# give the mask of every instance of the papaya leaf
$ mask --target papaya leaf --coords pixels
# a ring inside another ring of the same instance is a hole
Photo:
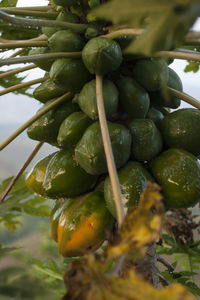
[[[100,300],[120,300],[124,299],[135,300],[144,300],[148,299],[155,300],[176,300],[180,299],[185,300],[194,300],[195,298],[189,293],[185,287],[179,284],[174,284],[162,289],[156,289],[149,283],[145,281],[132,270],[123,278],[116,275],[109,277],[105,276],[102,272],[102,265],[97,264],[95,258],[91,255],[83,259],[74,261],[66,270],[64,278],[67,289],[67,293],[62,300],[93,300],[91,299]]]
[[[182,1],[178,0],[162,0],[164,1],[156,0],[124,0],[122,5],[121,0],[112,0],[100,6],[92,11],[92,12],[96,17],[110,21],[114,24],[125,24],[129,28],[144,28],[145,32],[139,36],[126,48],[126,52],[129,53],[151,56],[155,52],[161,50],[169,50],[179,45],[183,42],[185,34],[186,34],[198,16],[200,11],[200,6],[197,0],[186,0]]]
[[[46,264],[44,261],[37,259],[32,259],[32,264],[33,268],[34,268],[44,274],[49,276],[52,280],[63,280],[62,273],[62,271],[54,260],[49,258],[46,262]]]
[[[48,203],[47,204],[47,199],[41,197],[34,194],[26,187],[25,180],[25,174],[23,174],[16,183],[6,198],[4,202],[0,204],[0,223],[1,223],[8,228],[13,231],[20,225],[22,225],[20,218],[22,214],[26,213],[30,215],[44,217],[49,217],[50,211],[50,207]],[[3,181],[0,187],[0,195],[4,191],[7,186],[12,179],[12,177]]]
[[[9,7],[16,6],[18,1],[19,0],[0,0],[0,7]]]
[[[10,252],[14,251],[20,248],[12,247],[6,247],[1,244],[0,245],[0,259],[5,256],[9,254],[10,254]]]
[[[188,63],[185,68],[184,71],[184,72],[189,73],[187,72],[192,72],[197,73],[199,70],[200,66],[200,62],[192,61],[188,61]]]
[[[163,210],[162,199],[159,186],[155,184],[149,182],[145,190],[141,195],[138,207],[128,214],[119,230],[119,239],[116,244],[108,249],[108,256],[111,258],[118,257],[125,253],[133,255],[137,253],[144,254],[145,246],[151,243],[156,241],[160,239],[161,234]]]

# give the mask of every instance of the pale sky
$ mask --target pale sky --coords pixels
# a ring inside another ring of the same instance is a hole
[[[1,96],[0,107],[0,124],[2,124],[21,123],[21,124],[34,115],[36,111],[39,107],[39,102],[35,100],[25,96],[20,96],[22,95],[17,96],[13,94],[9,94],[7,95]],[[175,60],[175,62],[170,66],[178,73],[182,80],[184,89],[185,92],[200,100],[199,89],[199,73],[185,73],[183,72],[186,62],[182,60]],[[48,2],[48,0],[36,0],[32,1],[24,0],[18,0],[18,6],[33,6],[33,1],[35,6],[46,5]],[[36,70],[31,70],[31,75],[27,76],[27,80],[29,80],[43,76],[44,72],[43,72],[38,69],[34,69]],[[195,29],[200,29],[200,21],[196,23]],[[9,68],[19,67],[23,65],[16,65],[14,66],[10,66]],[[24,72],[23,75],[27,74],[29,72]],[[0,69],[5,70],[6,67]],[[35,84],[34,88],[37,86]]]

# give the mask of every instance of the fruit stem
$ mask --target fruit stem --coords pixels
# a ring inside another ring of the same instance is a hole
[[[46,11],[50,9],[51,8],[53,7],[50,6],[35,6],[31,7],[9,7],[9,9],[22,10],[28,10],[26,9],[31,10]],[[1,10],[7,9],[5,8],[1,8]]]
[[[59,27],[65,29],[70,29],[78,33],[83,33],[90,25],[85,24],[81,24],[71,23],[59,21],[49,20],[33,19],[21,18],[15,17],[4,12],[0,10],[0,19],[4,20],[6,22],[25,27],[33,27],[33,28],[37,27],[41,27],[45,26],[50,27]]]
[[[125,216],[125,213],[123,205],[122,198],[119,181],[115,163],[109,133],[107,125],[103,98],[102,81],[102,76],[96,74],[96,93],[98,112],[100,124],[103,143],[107,162],[108,170],[110,178],[114,197],[117,216],[118,225],[121,226],[122,223]]]
[[[7,77],[13,75],[29,70],[38,67],[34,64],[26,66],[25,67],[19,68],[5,72],[1,74],[0,75],[0,79],[6,78]]]
[[[69,99],[72,97],[72,93],[69,92],[65,94],[58,98],[54,101],[47,105],[39,111],[31,118],[27,121],[14,132],[2,142],[0,144],[0,151],[6,147],[9,144],[17,137],[26,129],[35,121],[51,109],[62,103],[68,99]]]
[[[24,164],[15,177],[11,180],[9,184],[6,188],[2,193],[0,196],[0,203],[2,203],[5,199],[8,194],[15,184],[19,178],[25,170],[35,156],[38,152],[42,146],[43,144],[43,142],[39,142],[31,153],[28,158],[25,162]]]
[[[168,89],[172,95],[173,95],[178,98],[179,98],[184,101],[193,106],[199,109],[200,109],[200,101],[198,101],[198,100],[183,92],[178,91],[172,88],[168,87]]]
[[[9,49],[25,47],[48,47],[48,45],[47,41],[37,41],[34,40],[30,41],[19,41],[3,43],[0,43],[0,48],[3,49]]]
[[[102,36],[102,37],[112,39],[118,38],[123,35],[134,36],[140,35],[141,34],[145,32],[145,30],[143,29],[137,29],[125,28],[127,29],[122,29],[108,33],[108,34]]]
[[[81,52],[56,52],[54,53],[49,53],[37,55],[24,56],[16,58],[11,58],[0,60],[0,66],[15,64],[22,63],[26,63],[31,62],[36,63],[40,61],[51,59],[56,58],[54,59],[61,58],[80,58],[81,56]]]
[[[15,85],[5,89],[0,92],[0,96],[4,95],[11,92],[18,90],[22,88],[30,86],[35,84],[40,83],[50,78],[48,77],[50,76],[46,76],[41,78],[36,79],[26,82]]]
[[[200,61],[200,52],[190,51],[191,52],[185,51],[159,51],[152,56],[156,57],[160,57],[182,59],[187,60]]]
[[[48,12],[36,10],[37,11],[26,9],[28,10],[23,9],[23,10],[18,9],[17,11],[16,8],[11,8],[7,7],[5,8],[1,8],[1,11],[3,11],[10,14],[15,15],[28,16],[45,17],[43,18],[55,19],[57,17],[58,13],[56,11],[54,12]]]

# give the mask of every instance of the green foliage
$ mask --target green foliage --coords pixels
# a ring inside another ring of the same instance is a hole
[[[0,3],[0,7],[12,7],[17,5],[18,0],[1,0]]]
[[[186,0],[182,1],[178,0],[172,0],[170,1],[166,0],[162,1],[158,0],[124,0],[122,6],[121,0],[112,0],[92,11],[97,17],[111,21],[115,24],[125,24],[130,28],[140,28],[142,27],[147,30],[138,38],[130,44],[126,50],[128,52],[137,54],[150,55],[156,51],[166,49],[168,50],[175,46],[179,45],[183,40],[185,35],[199,14],[200,7],[196,0]]]
[[[46,203],[46,199],[35,195],[26,187],[25,182],[25,173],[17,182],[11,191],[8,195],[5,201],[1,204],[0,217],[0,223],[1,223],[11,230],[15,230],[18,225],[23,225],[19,218],[23,213],[26,213],[33,216],[48,217],[50,213],[50,206]],[[9,183],[12,179],[12,177],[3,181],[0,187],[0,195],[5,189]]]
[[[194,61],[188,61],[188,63],[185,68],[184,71],[184,72],[188,73],[186,72],[192,72],[197,73],[199,70],[200,66],[200,62]]]

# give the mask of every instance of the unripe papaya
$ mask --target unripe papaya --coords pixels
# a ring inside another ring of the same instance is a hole
[[[99,122],[95,122],[87,128],[82,137],[76,146],[75,151],[75,156],[77,161],[84,170],[90,174],[102,174],[107,172],[107,166],[103,143],[101,135],[101,131]],[[116,164],[117,168],[122,167],[126,163],[130,156],[131,143],[132,139],[129,130],[120,124],[108,122],[108,128],[111,140],[111,143]]]
[[[135,118],[145,118],[146,115],[149,109],[150,101],[148,93],[146,92],[144,88],[137,83],[133,78],[129,77],[122,77],[117,81],[117,85],[119,89],[119,95],[120,105],[124,111],[132,117]]]
[[[49,47],[55,52],[74,52],[79,51],[83,48],[84,44],[84,43],[83,39],[79,35],[75,33],[70,30],[60,30],[56,32],[48,39]]]
[[[130,131],[132,135],[132,141],[133,139],[132,148],[132,157],[137,160],[140,161],[149,161],[151,160],[158,155],[161,151],[163,146],[162,137],[160,132],[157,128],[152,120],[148,119],[134,119],[129,125]]]
[[[155,181],[151,175],[141,163],[134,161],[129,161],[125,166],[118,171],[118,176],[122,195],[122,199],[124,206],[126,209],[131,206],[137,206],[141,193],[144,189],[146,187],[147,181]],[[110,179],[108,175],[105,180],[104,187],[104,195],[107,208],[116,219],[116,212],[115,203]]]
[[[55,108],[50,110],[37,120],[28,127],[27,133],[30,138],[36,140],[43,141],[49,143],[57,143],[57,137],[60,125],[65,118],[72,113],[79,110],[78,105],[69,102],[61,105]],[[48,105],[51,101],[54,101],[54,99],[52,100],[47,102],[44,106]]]
[[[80,195],[85,192],[89,191],[95,184],[98,176],[93,176],[87,173],[79,166],[75,160],[73,150],[69,149],[70,150],[62,150],[57,152],[54,156],[50,162],[47,167],[45,179],[43,183],[43,187],[47,195],[52,198],[75,197]]]
[[[35,64],[40,68],[43,70],[48,71],[50,70],[52,63],[56,60],[54,59],[43,59],[45,60],[36,61]],[[36,47],[38,48],[34,48],[29,51],[28,55],[38,55],[43,54],[52,53],[52,50],[46,47]]]
[[[96,80],[92,80],[84,85],[78,97],[78,103],[82,111],[86,113],[92,120],[97,120],[98,118],[98,113],[96,95]],[[103,97],[106,116],[108,118],[112,116],[117,110],[118,104],[118,91],[116,87],[111,81],[105,80],[103,82]]]
[[[61,213],[56,211],[53,214],[53,222],[51,223],[51,227],[53,232],[53,236],[57,236],[54,233],[57,226],[57,235],[58,247],[60,254],[64,256],[64,257],[79,256],[83,255],[89,251],[94,251],[99,248],[103,241],[105,240],[107,232],[112,229],[113,223],[113,219],[106,207],[103,195],[103,193],[97,191],[72,199],[66,199],[66,203],[63,205],[63,209]],[[57,223],[57,219],[56,214],[60,216]],[[54,219],[56,224],[54,226]]]
[[[82,58],[85,65],[91,74],[96,74],[103,75],[109,72],[115,71],[120,65],[122,61],[122,54],[120,46],[115,41],[105,38],[101,37],[97,37],[88,41],[84,48],[83,49],[82,54]]]
[[[53,153],[45,157],[36,163],[28,174],[26,178],[26,184],[29,189],[38,194],[42,196],[46,196],[45,190],[43,188],[43,183],[45,176],[47,166],[50,161],[55,154],[56,152]]]
[[[63,148],[68,148],[75,147],[75,146],[82,136],[84,132],[87,128],[92,122],[90,118],[82,112],[81,111],[79,112],[75,112],[68,116],[62,123],[59,129],[59,132],[57,137],[57,141],[59,145]]]
[[[52,65],[50,72],[50,77],[53,81],[55,84],[68,91],[75,92],[80,91],[84,84],[91,79],[91,76],[85,67],[82,61],[83,60],[76,59],[60,58],[62,59],[57,59]]]
[[[148,112],[146,116],[147,119],[151,119],[158,127],[159,128],[160,121],[164,118],[164,115],[158,110],[153,107],[151,107]]]
[[[133,76],[136,81],[148,91],[155,91],[161,89],[162,86],[167,83],[169,77],[169,73],[167,63],[162,59],[155,58],[152,58],[148,59],[141,59],[136,62],[133,67]]]
[[[38,100],[43,103],[45,103],[50,100],[54,98],[58,97],[64,94],[65,90],[61,88],[54,84],[54,83],[51,79],[47,79],[46,81],[41,83],[33,92],[33,94],[34,98]]]

